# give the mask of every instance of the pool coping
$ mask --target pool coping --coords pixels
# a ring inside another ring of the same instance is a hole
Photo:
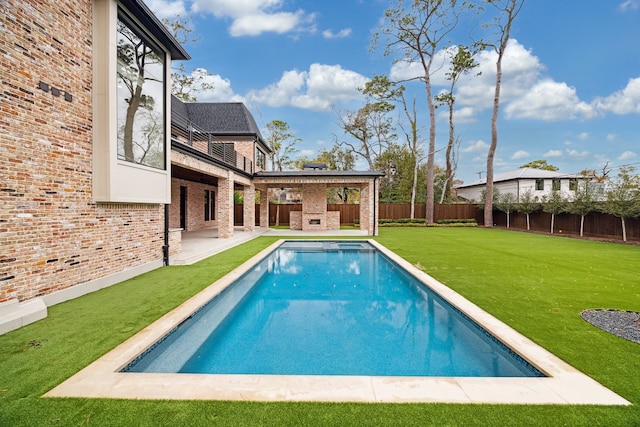
[[[395,377],[292,375],[240,375],[125,373],[118,372],[138,355],[148,348],[282,244],[287,239],[280,239],[208,287],[45,394],[44,397],[64,397],[187,400],[281,401],[424,403],[547,404],[601,405],[630,405],[631,403],[571,366],[408,262],[376,241],[369,239],[357,239],[371,244],[496,337],[547,376],[522,378],[452,377]],[[342,240],[314,238],[305,240]]]

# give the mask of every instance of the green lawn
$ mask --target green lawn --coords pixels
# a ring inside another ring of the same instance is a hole
[[[469,426],[473,425],[606,426],[640,426],[640,345],[621,339],[599,330],[581,319],[578,313],[585,308],[615,308],[640,311],[640,247],[480,228],[380,228],[379,241],[412,263],[419,264],[429,273],[566,361],[632,402],[632,407],[503,405],[272,403],[145,401],[97,399],[45,399],[40,396],[277,239],[272,237],[262,237],[191,266],[162,268],[101,291],[50,308],[46,319],[0,337],[0,426],[105,426],[296,425],[408,425]]]

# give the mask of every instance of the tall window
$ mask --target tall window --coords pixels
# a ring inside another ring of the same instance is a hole
[[[535,182],[535,189],[538,191],[543,191],[544,189],[544,179],[536,179]]]
[[[264,170],[265,168],[265,154],[260,150],[256,148],[256,167],[260,168]]]
[[[559,191],[561,188],[561,183],[560,179],[553,179],[552,182],[552,190],[555,191]]]
[[[118,159],[165,170],[165,56],[161,49],[144,36],[143,32],[123,13],[119,13],[117,32],[117,81]]]
[[[211,190],[205,190],[204,197],[204,220],[206,221],[215,220],[215,192]]]

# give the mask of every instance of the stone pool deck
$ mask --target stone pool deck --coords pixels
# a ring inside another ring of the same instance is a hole
[[[183,304],[44,395],[48,397],[122,398],[131,399],[208,400],[286,401],[365,402],[426,402],[492,404],[560,404],[583,405],[631,405],[628,401],[577,370],[437,281],[374,241],[369,241],[393,260],[527,360],[547,376],[543,378],[430,377],[309,376],[293,375],[228,375],[126,373],[119,372],[123,367],[247,271],[273,250],[280,242],[270,246]]]

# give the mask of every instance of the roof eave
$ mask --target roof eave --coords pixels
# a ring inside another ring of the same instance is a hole
[[[175,38],[146,5],[142,0],[119,0],[122,5],[139,20],[142,25],[169,50],[172,60],[189,60],[191,57]]]

